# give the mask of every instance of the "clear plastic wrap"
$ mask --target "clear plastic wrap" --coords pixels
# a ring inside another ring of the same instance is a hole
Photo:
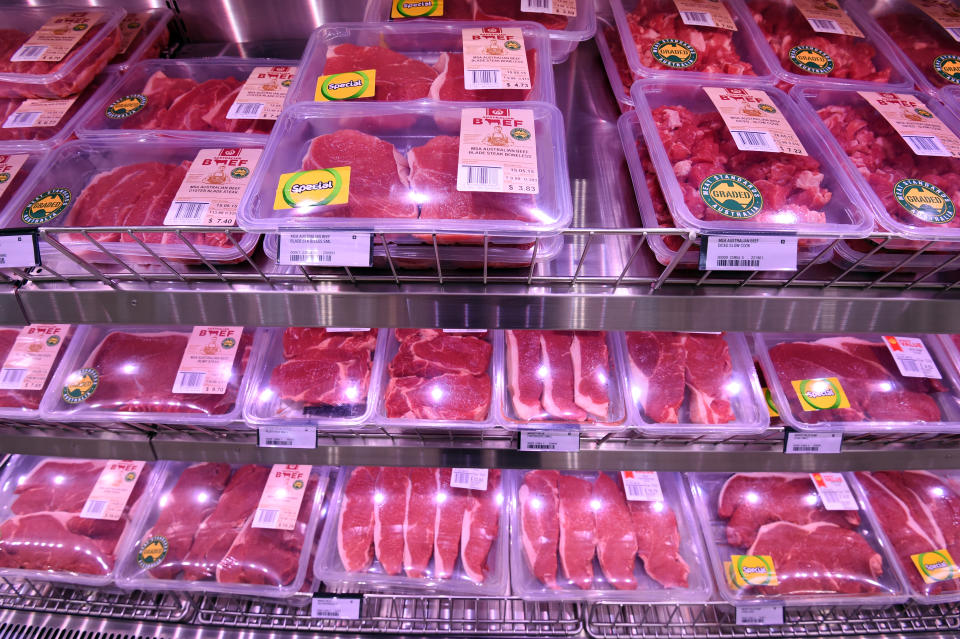
[[[13,386],[15,381],[19,381],[19,388],[0,388],[0,417],[7,417],[15,419],[28,419],[40,417],[39,407],[44,393],[48,387],[59,363],[63,358],[75,331],[74,326],[64,325],[34,325],[34,334],[22,334],[25,327],[0,327],[0,381]],[[25,381],[28,386],[37,386],[27,378],[37,376],[36,369],[48,366],[49,368],[41,388],[23,388]],[[20,354],[17,359],[6,362],[19,338],[22,343],[16,347]],[[56,352],[52,359],[49,354]],[[25,340],[33,340],[32,345]]]
[[[633,102],[629,94],[634,78],[631,71],[616,28],[604,19],[598,18],[597,30],[595,39],[613,94],[622,113],[633,110]]]
[[[173,16],[173,12],[165,8],[156,8],[143,11],[128,13],[120,25],[122,40],[121,49],[107,67],[107,71],[126,71],[131,65],[142,60],[158,58],[169,44],[170,38],[169,24]]]

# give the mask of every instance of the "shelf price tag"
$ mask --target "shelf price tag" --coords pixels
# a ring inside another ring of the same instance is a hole
[[[842,442],[842,433],[809,433],[787,430],[784,449],[785,454],[832,454],[841,452]]]
[[[774,625],[781,625],[784,623],[783,614],[783,607],[776,605],[769,605],[765,606],[736,607],[736,625],[761,625],[765,626]]]
[[[0,231],[0,268],[28,268],[40,265],[39,232],[35,229],[12,229],[8,231]]]
[[[660,502],[664,500],[658,474],[654,471],[621,471],[621,475],[626,496],[628,501],[643,501]]]
[[[312,449],[316,448],[317,442],[317,432],[316,427],[310,426],[260,426],[258,430],[258,446],[263,447],[289,448]]]
[[[346,594],[334,595],[322,593],[318,593],[313,596],[311,603],[311,617],[327,619],[355,620],[360,618],[361,605],[363,597],[359,595]]]
[[[485,491],[488,487],[488,469],[484,468],[453,468],[451,474],[450,487]]]
[[[743,271],[795,271],[797,267],[797,252],[798,240],[797,236],[775,235],[710,235],[703,238],[705,247],[700,254],[700,270]]]
[[[811,478],[826,510],[859,510],[858,505],[846,481],[841,473],[811,473]]]
[[[342,232],[281,234],[279,237],[278,264],[298,266],[302,265],[336,267],[369,267],[372,263],[372,235],[368,233],[347,232]]]
[[[579,430],[533,430],[531,431],[521,431],[520,436],[520,451],[573,452],[580,451],[580,441]]]

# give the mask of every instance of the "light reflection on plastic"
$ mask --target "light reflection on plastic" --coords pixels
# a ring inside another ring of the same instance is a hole
[[[653,502],[652,507],[655,512],[661,512],[664,510],[665,506],[664,502],[656,501],[658,502]]]
[[[168,495],[164,495],[160,498],[159,503],[159,505],[161,509],[165,507],[168,503],[169,497]]]
[[[756,493],[751,491],[747,493],[746,497],[748,502],[753,503],[759,503],[759,497]]]
[[[504,502],[504,496],[501,492],[496,495],[496,501],[497,505],[502,505]]]
[[[444,503],[447,499],[448,495],[444,492],[441,492],[437,493],[436,498],[437,503]]]
[[[530,504],[533,509],[538,510],[542,508],[543,504],[543,503],[540,498],[533,498],[530,500]]]
[[[549,371],[546,365],[541,365],[537,370],[536,374],[538,378],[544,379],[548,377]]]
[[[438,386],[433,386],[430,391],[432,400],[439,402],[442,399],[444,394],[442,389]]]
[[[374,501],[376,504],[380,504],[384,502],[385,498],[384,494],[380,492],[376,492],[374,495]]]
[[[934,487],[931,491],[935,496],[939,497],[943,497],[945,493],[945,491],[940,487]]]
[[[345,390],[345,394],[347,398],[351,400],[355,400],[359,398],[359,389],[355,386],[350,386]]]
[[[423,204],[428,203],[431,199],[429,194],[413,191],[415,192],[411,192],[410,197],[414,203],[419,204]]]
[[[209,502],[209,494],[205,492],[202,492],[198,494],[197,499],[198,503],[202,504],[207,502],[208,500]]]
[[[57,475],[54,479],[54,484],[59,485],[64,483],[65,479],[65,477],[61,475]]]
[[[602,502],[598,499],[591,499],[590,501],[590,505],[591,509],[595,511],[599,511],[602,507]]]
[[[125,364],[122,368],[122,372],[129,375],[135,374],[139,368],[133,364]]]
[[[742,385],[739,381],[733,380],[728,383],[725,387],[729,395],[735,395],[739,394],[742,390]]]
[[[272,388],[266,388],[260,393],[259,398],[259,402],[267,402],[272,398],[274,394]]]
[[[892,390],[892,384],[888,382],[879,382],[878,385],[879,390],[884,392],[888,392]]]
[[[810,505],[816,505],[818,501],[818,498],[816,494],[810,493],[812,494],[809,494],[804,498],[806,502]]]

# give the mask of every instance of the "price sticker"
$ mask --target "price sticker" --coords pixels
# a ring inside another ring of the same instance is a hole
[[[858,505],[843,475],[839,473],[812,473],[810,476],[821,499],[823,506],[828,510],[859,510]]]
[[[314,449],[317,444],[317,428],[310,426],[260,426],[258,430],[258,446],[263,447]]]
[[[337,595],[315,594],[311,602],[311,618],[355,620],[360,618],[362,595]]]
[[[484,491],[488,489],[488,469],[462,468],[452,468],[450,487]]]
[[[621,471],[621,476],[627,500],[634,501],[662,502],[664,500],[662,491],[657,472],[651,471]]]
[[[761,271],[795,271],[797,267],[797,258],[798,238],[793,236],[758,235],[746,236],[710,235],[705,237],[705,249],[701,251],[700,270],[720,270],[725,271],[738,270]]]
[[[118,521],[123,514],[130,496],[145,465],[144,461],[120,460],[110,460],[104,468],[98,478],[80,513],[80,518],[114,521]]]
[[[943,379],[937,366],[922,340],[917,338],[897,336],[883,336],[884,341],[894,360],[901,374],[906,377],[916,377],[938,379]]]
[[[737,625],[781,625],[784,623],[783,616],[783,606],[770,605],[768,606],[760,606],[736,607],[736,621]]]
[[[835,454],[841,452],[842,442],[842,433],[804,433],[793,431],[788,431],[786,436],[784,452],[788,454]]]
[[[520,436],[520,451],[576,452],[580,450],[580,440],[579,431],[573,430],[536,430],[532,431],[521,431]]]
[[[278,262],[282,265],[300,265],[342,267],[369,267],[372,263],[372,235],[368,233],[347,232],[342,232],[281,234],[279,238],[279,249]]]

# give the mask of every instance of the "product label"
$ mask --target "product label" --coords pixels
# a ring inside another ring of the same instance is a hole
[[[441,17],[443,14],[443,0],[393,0],[391,8],[391,18]]]
[[[797,256],[798,238],[793,236],[758,235],[751,236],[709,235],[704,237],[700,257],[700,270],[736,270],[791,271],[797,269]]]
[[[57,125],[75,102],[77,97],[62,99],[27,99],[22,101],[16,110],[9,115],[1,128],[53,127]]]
[[[810,475],[823,505],[826,510],[859,510],[859,507],[846,481],[841,473],[814,473]]]
[[[0,154],[0,200],[3,197],[4,193],[26,162],[29,157],[27,154],[18,154],[12,155],[4,154]]]
[[[317,447],[317,428],[312,426],[259,426],[258,431],[258,446],[263,447],[295,448],[312,449]]]
[[[45,386],[48,375],[59,353],[71,325],[57,324],[34,324],[22,328],[17,337],[0,370],[0,389],[17,390],[42,390]]]
[[[99,382],[99,374],[97,370],[93,368],[83,368],[72,372],[66,377],[61,393],[61,399],[68,404],[77,404],[84,401],[94,394]]]
[[[285,530],[294,530],[312,466],[308,465],[296,465],[276,464],[272,468],[255,512],[252,527],[257,528]]]
[[[367,69],[320,76],[317,81],[314,100],[319,102],[326,101],[335,101],[375,97],[376,69]]]
[[[369,267],[372,263],[372,235],[368,233],[360,233],[349,231],[342,232],[316,233],[299,233],[283,234],[279,235],[278,263],[282,265],[305,265],[339,267]]]
[[[842,433],[812,433],[798,432],[787,430],[784,450],[785,454],[835,454],[841,452],[842,444]]]
[[[896,183],[894,187],[894,198],[906,211],[924,222],[934,224],[945,224],[951,222],[956,214],[955,205],[945,191],[933,184],[919,179],[906,179]]]
[[[262,153],[262,149],[227,148],[223,149],[204,149],[199,152],[184,177],[164,220],[165,225],[233,226],[241,199],[250,181],[250,177]]]
[[[535,194],[539,193],[539,179],[533,110],[527,109],[487,108],[469,108],[462,110],[458,164],[457,191],[478,191]]]
[[[105,116],[111,119],[124,119],[142,110],[148,104],[148,99],[146,95],[140,94],[131,94],[118,99],[110,104],[105,111]]]
[[[22,222],[32,225],[41,225],[54,219],[68,208],[72,198],[70,190],[63,188],[54,188],[39,194],[28,203],[21,213]]]
[[[690,67],[697,61],[698,55],[696,49],[690,44],[684,41],[677,39],[662,39],[653,43],[651,47],[652,54],[658,62],[670,68],[678,69],[682,69]]]
[[[166,556],[169,550],[169,543],[165,536],[156,535],[158,536],[152,536],[143,541],[139,547],[137,554],[137,562],[143,569],[150,569],[162,563]]]
[[[483,27],[463,29],[462,34],[464,61],[464,88],[468,90],[489,89],[532,89],[522,28]]]
[[[220,395],[225,393],[233,373],[233,364],[236,357],[243,327],[237,326],[195,326],[182,356],[172,393],[211,394]]]
[[[911,559],[925,583],[930,584],[954,579],[960,577],[960,570],[947,549],[940,549],[911,555]]]
[[[799,68],[809,73],[823,75],[831,73],[834,68],[834,62],[830,56],[824,51],[818,48],[810,46],[800,45],[792,48],[789,52],[789,57],[792,63]]]
[[[760,625],[764,626],[777,625],[782,625],[784,621],[783,607],[778,605],[768,605],[766,606],[738,606],[736,609],[736,624],[741,626],[746,625]]]
[[[522,12],[545,13],[575,17],[577,14],[577,0],[520,0],[520,7]]]
[[[453,468],[452,470],[450,483],[451,487],[475,490],[487,490],[488,486],[488,469],[484,468]]]
[[[315,618],[328,619],[355,620],[360,618],[362,595],[339,594],[335,596],[318,594],[312,598],[311,607],[311,617]]]
[[[276,120],[281,112],[286,95],[296,73],[298,67],[284,66],[262,66],[253,69],[245,82],[226,116],[227,119],[251,119]]]
[[[865,37],[863,33],[844,10],[837,4],[829,0],[794,0],[794,4],[808,22],[813,30],[818,32],[845,35],[861,38]]]
[[[949,35],[955,40],[960,42],[960,11],[953,3],[948,0],[910,0],[912,4],[922,11],[946,30]]]
[[[580,435],[578,430],[533,430],[520,432],[520,451],[553,452],[575,452],[580,450]]]
[[[849,401],[837,377],[822,378],[792,381],[791,383],[800,401],[801,406],[804,411],[831,410],[851,407]]]
[[[740,588],[751,586],[775,586],[779,584],[776,573],[774,563],[770,555],[732,555],[729,562],[724,562],[727,569],[727,576],[729,580],[735,587]]]
[[[127,52],[130,46],[150,19],[151,14],[146,12],[141,13],[129,13],[120,24],[121,36],[121,46],[116,55],[121,55]]]
[[[758,151],[799,155],[807,155],[803,145],[786,119],[763,90],[731,87],[724,88],[704,87],[704,91],[711,100],[723,119],[738,148],[744,151]]]
[[[657,472],[651,471],[621,471],[621,477],[626,497],[628,501],[645,501],[660,502],[664,501],[663,495]]]
[[[942,77],[948,81],[955,84],[960,84],[960,56],[951,54],[941,55],[934,59],[933,66],[934,70]]]
[[[773,400],[771,392],[767,387],[762,389],[764,396],[765,400],[768,410],[768,415],[772,418],[779,418],[780,416],[779,412]]]
[[[901,374],[906,377],[914,377],[942,379],[942,376],[937,366],[922,340],[917,338],[897,336],[883,336],[884,341],[894,360]]]
[[[350,175],[350,167],[335,167],[324,169],[316,169],[282,174],[279,178],[275,197],[274,210],[341,204],[347,203],[349,199]]]
[[[674,0],[674,4],[684,24],[696,27],[711,27],[734,31],[738,30],[736,24],[724,3],[717,0]]]
[[[763,207],[762,195],[753,183],[739,175],[722,173],[709,176],[701,182],[700,191],[701,197],[708,207],[728,218],[739,220],[751,218],[759,214]]]
[[[80,514],[80,518],[117,521],[121,518],[130,495],[146,462],[140,461],[110,460],[102,471],[87,500]]]
[[[103,14],[99,11],[76,11],[54,17],[31,35],[29,39],[10,56],[10,61],[15,62],[41,61],[46,62],[57,62],[63,59],[85,35],[87,31],[99,21]]]
[[[960,158],[960,139],[933,113],[918,99],[908,94],[860,91],[859,94],[876,109],[910,147],[916,155]]]

